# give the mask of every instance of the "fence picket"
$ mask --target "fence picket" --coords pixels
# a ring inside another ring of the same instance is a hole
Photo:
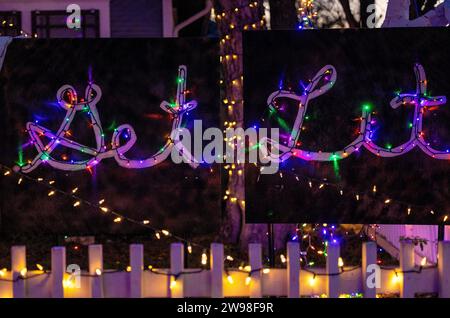
[[[369,265],[377,265],[377,244],[371,241],[369,242],[363,242],[362,247],[362,265],[361,269],[362,273],[362,287],[364,298],[376,298],[376,286],[370,287],[368,283],[368,276],[372,273],[367,271]]]
[[[339,262],[338,262],[340,255],[340,244],[331,242],[328,245],[327,250],[326,271],[327,275],[332,275],[328,276],[327,283],[327,294],[329,298],[339,298],[339,289],[340,289],[339,285],[340,279],[339,275],[335,275],[339,272]]]
[[[253,244],[249,244],[249,261],[251,269],[254,272],[250,274],[251,280],[249,284],[250,290],[250,298],[262,298],[262,271],[257,269],[262,269],[262,249],[261,244],[255,243],[251,243]]]
[[[181,243],[172,243],[170,249],[170,270],[172,274],[176,275],[184,271],[184,245]],[[169,278],[170,283],[169,288],[169,293],[172,298],[182,298],[184,295],[184,285],[183,287],[184,278],[183,276],[177,277],[177,278],[173,276]]]
[[[26,269],[26,246],[11,246],[11,261],[12,279],[15,280],[21,275],[22,270]],[[26,281],[20,279],[12,283],[13,293],[13,298],[22,298],[26,297],[26,292],[25,294],[26,289],[25,287]]]
[[[414,269],[415,265],[414,256],[414,243],[407,241],[401,241],[400,244],[400,261],[399,259],[400,265],[401,274],[400,287],[400,297],[405,298],[413,298],[415,295],[414,285],[415,273],[405,273],[405,271],[409,271]]]
[[[103,279],[102,275],[103,271],[103,260],[102,245],[98,244],[93,244],[88,246],[89,270],[89,274],[95,276],[90,278],[91,288],[91,294],[92,298],[101,298],[104,296],[103,291]],[[100,274],[99,276],[96,275]]]

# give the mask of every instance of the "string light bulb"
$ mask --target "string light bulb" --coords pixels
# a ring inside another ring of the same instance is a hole
[[[310,277],[309,281],[309,285],[312,287],[315,285],[316,281],[315,275],[314,275]]]
[[[397,273],[396,271],[392,278],[392,283],[395,284],[399,283],[400,282],[400,278]]]

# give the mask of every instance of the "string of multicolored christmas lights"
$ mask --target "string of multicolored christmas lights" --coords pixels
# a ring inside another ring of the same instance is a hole
[[[229,18],[231,16],[236,15],[243,9],[259,9],[259,5],[258,1],[248,1],[248,2],[242,5],[233,7],[228,9],[215,12],[215,19],[218,20]],[[230,29],[234,29],[235,26],[230,26]]]

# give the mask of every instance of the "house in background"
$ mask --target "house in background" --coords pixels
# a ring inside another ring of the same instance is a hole
[[[0,0],[0,35],[7,36],[19,36],[23,33],[37,38],[88,38],[129,37],[168,37],[177,36],[181,29],[187,27],[194,31],[194,35],[202,33],[207,34],[210,13],[212,6],[210,1],[194,0],[187,5],[185,0],[57,0]],[[69,14],[66,10],[69,4],[78,4],[81,9],[81,29],[69,29],[66,24],[66,20]],[[182,22],[178,27],[174,24],[178,19]]]

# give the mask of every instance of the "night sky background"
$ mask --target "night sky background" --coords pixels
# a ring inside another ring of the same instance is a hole
[[[372,105],[377,123],[376,144],[386,147],[390,143],[394,147],[409,140],[410,132],[409,124],[413,115],[413,106],[403,106],[394,110],[389,104],[397,91],[414,92],[416,84],[413,67],[417,61],[424,66],[428,81],[428,93],[432,96],[446,95],[450,99],[450,52],[443,47],[450,42],[450,30],[444,28],[360,30],[322,30],[255,32],[244,33],[244,79],[245,123],[246,127],[257,125],[261,127],[280,127],[268,120],[267,99],[270,94],[278,89],[281,81],[285,90],[291,89],[301,94],[300,80],[306,83],[326,64],[334,65],[337,71],[337,81],[332,89],[309,103],[303,130],[300,135],[301,149],[315,151],[339,151],[356,138],[362,109],[365,104]],[[365,149],[338,162],[337,168],[332,162],[306,162],[296,158],[288,159],[281,167],[282,174],[270,175],[259,175],[259,168],[249,164],[246,170],[246,216],[248,222],[399,223],[420,224],[432,224],[441,222],[445,214],[450,214],[450,187],[449,160],[434,160],[417,148],[402,156],[394,158],[379,158]],[[435,110],[425,114],[423,124],[426,140],[436,149],[445,150],[450,148],[450,110],[448,103]],[[291,130],[298,109],[295,104],[285,100],[286,110],[278,113]],[[384,201],[389,198],[398,201],[385,206]],[[334,185],[317,188],[323,181]],[[308,184],[311,177],[314,181],[311,189]],[[407,207],[411,205],[411,215],[407,215]],[[373,185],[377,185],[377,193],[372,192]],[[345,192],[342,197],[339,192],[341,188]],[[360,201],[356,201],[356,194],[360,195]]]
[[[110,143],[114,127],[127,123],[136,129],[137,141],[132,150],[126,153],[127,157],[137,159],[149,157],[164,145],[172,124],[168,114],[158,107],[163,100],[171,101],[175,96],[178,65],[184,64],[188,67],[187,86],[199,106],[185,118],[186,126],[191,128],[194,119],[202,119],[204,128],[219,125],[218,48],[215,40],[190,38],[181,40],[168,39],[14,40],[8,49],[0,77],[1,138],[2,142],[1,163],[11,167],[19,160],[20,146],[30,140],[25,130],[26,122],[38,120],[41,125],[55,132],[64,118],[65,110],[56,104],[56,92],[65,83],[75,87],[79,97],[83,97],[88,80],[88,70],[91,66],[93,81],[102,88],[102,97],[97,107],[105,134],[105,142]],[[220,169],[215,166],[202,166],[194,170],[187,164],[175,164],[169,159],[156,166],[144,169],[128,169],[120,167],[113,158],[107,158],[95,167],[92,175],[87,171],[65,172],[42,164],[29,175],[35,178],[42,177],[47,181],[55,179],[55,186],[66,191],[78,187],[78,195],[93,202],[105,199],[105,206],[138,220],[149,219],[151,225],[168,229],[186,237],[217,231],[221,213],[220,188]],[[0,206],[1,212],[1,233],[6,236],[21,233],[57,234],[72,235],[111,233],[149,233],[146,229],[124,222],[117,224],[112,222],[114,217],[85,206],[73,207],[74,200],[57,194],[49,199],[47,188],[28,181],[18,185],[18,175],[1,178]],[[71,127],[73,139],[87,145],[95,145],[94,135],[86,114],[78,113]],[[37,152],[33,145],[23,149],[23,160],[33,159]],[[81,155],[67,151],[69,158]]]

